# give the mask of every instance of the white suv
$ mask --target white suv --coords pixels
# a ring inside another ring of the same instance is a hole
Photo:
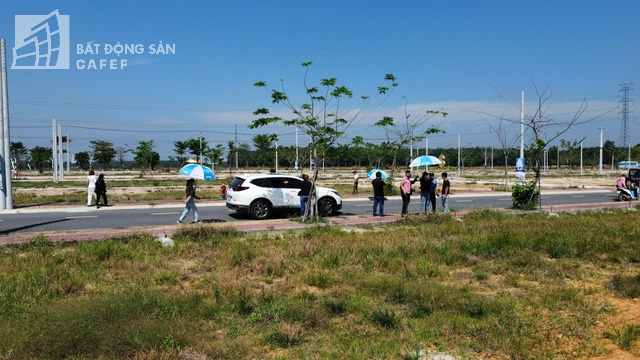
[[[278,174],[253,174],[238,176],[229,184],[225,206],[238,212],[248,212],[255,219],[264,219],[269,217],[274,209],[300,209],[300,202],[298,194],[302,185],[303,179],[293,176]],[[316,191],[318,195],[318,210],[321,216],[327,216],[342,208],[342,200],[337,190],[316,186]]]

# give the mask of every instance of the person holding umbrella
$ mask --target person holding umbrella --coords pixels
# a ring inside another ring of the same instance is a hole
[[[196,187],[195,189],[196,180],[192,178],[187,181],[186,185],[185,194],[185,208],[177,221],[178,224],[182,224],[188,215],[191,210],[193,210],[194,218],[194,223],[198,223],[198,210],[195,204],[195,199],[201,199],[196,196]]]

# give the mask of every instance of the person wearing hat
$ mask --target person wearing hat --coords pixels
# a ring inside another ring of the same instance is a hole
[[[226,200],[226,196],[227,188],[225,184],[223,183],[220,188],[221,192],[221,198],[222,200]]]
[[[353,181],[353,189],[352,194],[354,194],[354,195],[358,193],[358,187],[359,175],[358,177],[357,171],[353,171],[353,176],[354,174]]]

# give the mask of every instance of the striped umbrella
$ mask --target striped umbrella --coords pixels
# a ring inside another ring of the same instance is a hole
[[[426,156],[420,156],[412,160],[409,166],[410,168],[415,167],[428,166],[439,165],[441,162],[441,160],[434,156],[428,156],[424,155]]]
[[[390,176],[384,171],[379,169],[372,169],[367,173],[367,177],[371,179],[375,179],[376,178],[376,174],[377,172],[381,172],[381,177],[384,181],[385,180]]]
[[[215,180],[215,176],[212,170],[205,166],[198,164],[188,164],[180,169],[179,173],[188,177],[201,180]]]

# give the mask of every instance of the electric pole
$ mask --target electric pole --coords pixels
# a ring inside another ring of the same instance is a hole
[[[602,174],[603,170],[603,132],[604,128],[599,128],[600,130],[600,142],[599,161],[599,174]]]
[[[622,146],[628,146],[628,161],[631,162],[631,141],[630,137],[629,116],[632,112],[629,108],[631,101],[629,97],[629,92],[634,89],[630,86],[634,83],[623,83],[625,84],[620,84],[621,88],[619,92],[623,96],[619,102],[621,106],[621,110],[619,113],[622,119],[620,137],[621,142]]]
[[[70,146],[69,141],[70,143],[69,131],[69,127],[67,127],[66,130],[67,130],[66,145],[67,154],[66,158],[67,164],[67,175],[70,175],[70,167],[71,157],[70,150]]]
[[[58,168],[57,161],[58,157],[57,154],[58,150],[57,149],[57,123],[56,118],[52,119],[52,157],[53,161],[52,165],[53,173],[53,178],[54,182],[58,182]]]
[[[0,166],[5,168],[1,171],[0,182],[0,186],[3,192],[0,198],[0,209],[6,209],[10,210],[13,208],[12,191],[12,181],[10,143],[9,104],[8,99],[8,86],[6,56],[6,39],[0,39],[1,75],[0,94],[1,94],[0,101],[2,105],[2,111],[0,115],[2,118],[1,124],[2,132],[0,143],[1,147],[0,154],[4,153],[0,160],[4,160]]]
[[[61,124],[58,124],[58,164],[59,178],[62,182],[64,179],[64,170],[63,151],[62,131],[62,127]]]
[[[199,142],[199,164],[202,165],[202,142],[203,132],[201,129],[200,133]]]
[[[278,141],[277,132],[275,135],[275,170],[277,174],[278,172]]]
[[[461,146],[460,137],[460,133],[458,133],[458,156],[457,173],[458,177],[460,177],[461,156]]]
[[[296,126],[296,131],[295,135],[296,135],[295,139],[296,143],[296,154],[295,165],[296,175],[298,175],[299,165],[299,157],[298,159],[299,154],[299,150],[298,135],[298,129]]]
[[[238,140],[237,123],[235,126],[235,164],[236,172],[238,172],[238,151],[239,153],[238,144]]]
[[[584,138],[580,143],[580,175],[583,175],[583,144]]]

